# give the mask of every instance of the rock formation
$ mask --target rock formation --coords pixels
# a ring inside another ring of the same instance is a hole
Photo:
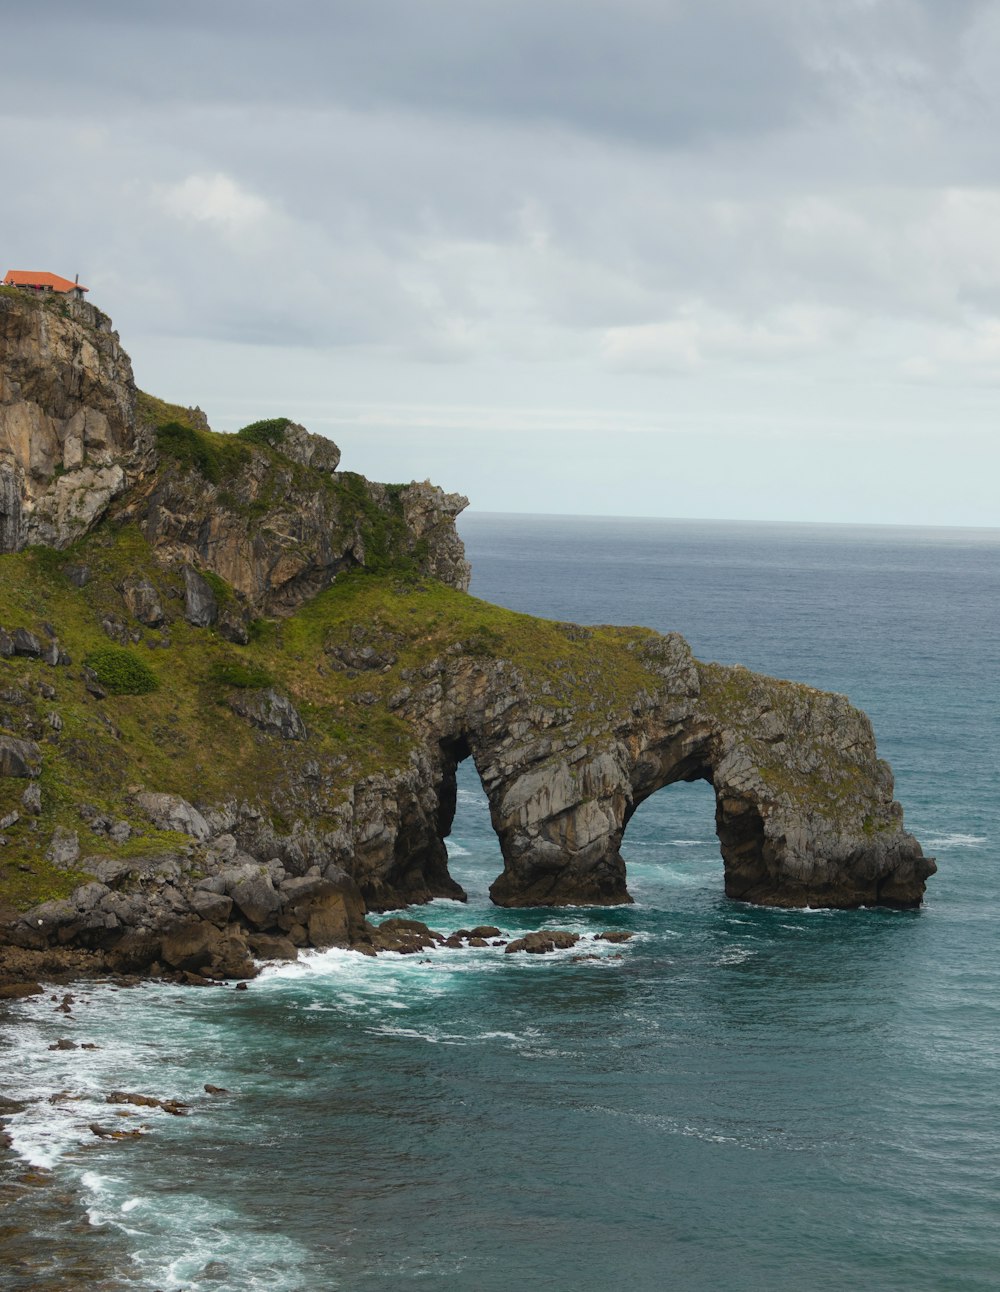
[[[713,785],[725,889],[732,898],[776,906],[918,905],[934,865],[907,831],[867,718],[839,695],[695,660],[682,637],[639,629],[585,628],[519,616],[467,596],[468,566],[453,521],[466,501],[428,484],[380,485],[341,469],[337,446],[284,418],[259,422],[232,436],[212,434],[202,413],[135,392],[129,362],[107,320],[88,305],[45,302],[3,289],[0,303],[0,735],[0,944],[40,957],[81,948],[120,968],[209,976],[252,972],[251,955],[294,954],[299,946],[415,944],[400,927],[377,936],[363,913],[463,893],[449,874],[445,841],[455,813],[457,763],[472,757],[484,785],[505,865],[490,890],[498,906],[628,903],[622,838],[640,802],[671,782],[704,779]]]

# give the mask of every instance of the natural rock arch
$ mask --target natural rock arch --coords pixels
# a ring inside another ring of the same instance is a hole
[[[424,670],[424,684],[413,691],[404,708],[426,735],[407,772],[393,780],[389,817],[373,825],[370,802],[361,816],[366,834],[354,841],[356,872],[368,902],[379,908],[441,896],[462,896],[447,870],[446,838],[455,816],[455,768],[465,756],[473,759],[485,789],[505,865],[490,889],[498,906],[611,905],[630,903],[621,844],[625,828],[638,805],[658,790],[678,781],[707,780],[716,792],[716,821],[727,896],[760,904],[794,906],[918,905],[934,865],[903,827],[889,767],[877,757],[871,725],[844,697],[733,668],[697,664],[681,637],[653,638],[661,687],[640,697],[609,727],[581,726],[574,710],[547,706],[530,681],[503,660],[471,660],[463,654]]]

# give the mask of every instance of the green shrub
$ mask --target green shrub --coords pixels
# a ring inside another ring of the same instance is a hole
[[[212,664],[210,676],[212,681],[219,685],[247,689],[262,689],[272,685],[274,679],[265,669],[246,664],[238,660],[220,660]]]
[[[156,433],[158,450],[163,454],[171,457],[183,467],[194,468],[210,482],[217,485],[222,476],[219,454],[207,435],[173,420],[159,426]]]
[[[236,434],[240,439],[257,445],[273,447],[282,439],[284,431],[291,423],[291,419],[286,417],[258,420],[241,428]]]
[[[133,652],[124,648],[109,646],[91,652],[84,658],[84,664],[93,671],[100,685],[114,695],[137,695],[149,693],[158,689],[159,685],[157,677],[143,660]]]

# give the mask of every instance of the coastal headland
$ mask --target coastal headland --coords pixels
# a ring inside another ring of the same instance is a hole
[[[918,906],[934,864],[908,832],[868,719],[843,696],[694,658],[682,636],[632,627],[587,627],[532,618],[474,599],[456,520],[467,500],[426,483],[377,484],[342,468],[338,447],[284,417],[253,423],[232,436],[212,432],[202,412],[137,391],[129,359],[107,317],[91,305],[0,288],[0,979],[12,994],[20,982],[55,973],[173,974],[201,981],[253,975],[255,957],[294,956],[300,947],[414,950],[420,930],[372,925],[365,914],[463,894],[449,873],[445,841],[455,816],[457,764],[471,757],[482,781],[505,864],[490,892],[498,906],[616,905],[630,902],[621,840],[635,808],[669,783],[702,779],[712,784],[727,896],[774,906]]]

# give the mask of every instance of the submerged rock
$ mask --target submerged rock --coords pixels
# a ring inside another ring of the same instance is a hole
[[[570,949],[581,939],[579,934],[561,930],[540,930],[525,935],[510,942],[505,949],[505,954],[524,952],[531,954],[546,954],[557,950]]]

